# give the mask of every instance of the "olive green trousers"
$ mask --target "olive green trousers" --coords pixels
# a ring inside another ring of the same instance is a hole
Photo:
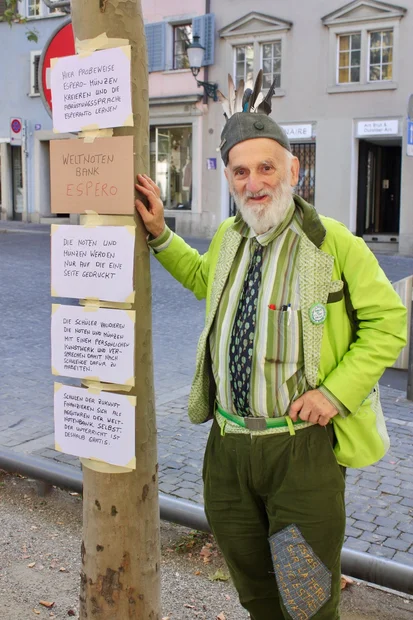
[[[332,447],[333,431],[331,424],[326,428],[316,425],[297,431],[293,437],[288,433],[254,436],[243,434],[221,434],[218,424],[214,420],[207,444],[203,467],[205,510],[209,524],[226,561],[242,605],[248,610],[253,620],[278,620],[291,618],[284,606],[278,591],[268,539],[271,535],[292,524],[296,525],[312,550],[332,574],[331,597],[312,618],[316,620],[339,620],[340,580],[340,559],[345,527],[345,507],[344,502],[345,472],[337,463]]]

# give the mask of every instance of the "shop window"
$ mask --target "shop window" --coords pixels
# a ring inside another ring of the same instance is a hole
[[[186,126],[163,126],[151,127],[150,134],[150,174],[161,190],[161,198],[166,209],[190,210],[192,203],[192,125]]]

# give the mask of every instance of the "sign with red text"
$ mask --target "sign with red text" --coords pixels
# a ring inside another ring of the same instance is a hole
[[[134,210],[133,167],[133,136],[97,138],[91,143],[80,139],[58,140],[50,140],[51,200],[51,213],[84,213],[89,210],[101,214],[133,214]]]
[[[125,126],[133,126],[131,91],[131,46],[124,46],[94,52],[86,55],[82,54],[51,59],[51,78],[53,129],[57,132],[69,132],[92,129],[98,129]]]

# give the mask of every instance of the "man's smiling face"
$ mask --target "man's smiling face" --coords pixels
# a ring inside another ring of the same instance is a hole
[[[238,208],[247,224],[252,227],[257,234],[261,234],[280,223],[292,199],[292,190],[298,181],[299,163],[297,158],[290,153],[274,140],[267,138],[257,138],[241,142],[233,147],[230,151],[228,165],[225,170],[226,177]]]

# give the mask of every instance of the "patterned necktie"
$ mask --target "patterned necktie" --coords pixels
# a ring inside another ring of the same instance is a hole
[[[229,359],[230,378],[232,395],[234,406],[238,415],[245,416],[250,415],[249,404],[249,398],[253,350],[258,298],[261,276],[262,259],[264,247],[254,240],[255,247],[250,262],[240,298],[231,335]]]

